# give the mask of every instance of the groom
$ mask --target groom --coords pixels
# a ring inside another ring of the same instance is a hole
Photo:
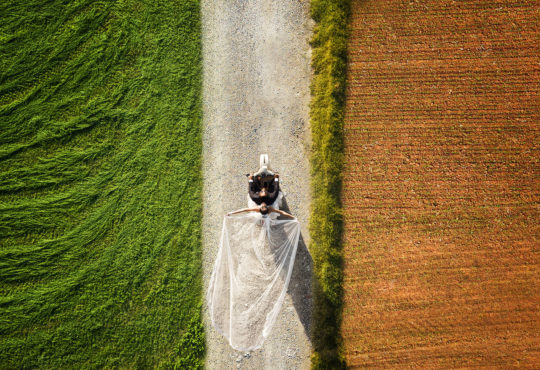
[[[279,194],[279,174],[275,174],[270,176],[270,182],[264,181],[260,175],[254,176],[249,174],[248,181],[248,190],[250,198],[258,205],[265,203],[268,205],[272,205],[277,198]]]

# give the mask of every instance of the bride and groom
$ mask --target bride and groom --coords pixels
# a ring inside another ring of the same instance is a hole
[[[274,325],[284,300],[292,272],[300,234],[300,226],[297,219],[280,209],[283,196],[279,186],[279,176],[268,170],[268,158],[261,155],[261,171],[249,176],[248,207],[228,214],[224,218],[220,243],[207,294],[207,303],[212,324],[228,341],[235,350],[249,351],[260,348]],[[277,219],[279,215],[287,216],[287,219]]]

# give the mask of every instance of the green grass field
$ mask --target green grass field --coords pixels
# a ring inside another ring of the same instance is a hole
[[[200,319],[201,285],[201,51],[199,1],[123,1],[113,2],[77,1],[4,1],[0,5],[0,367],[146,367],[201,366],[204,353],[204,336]]]

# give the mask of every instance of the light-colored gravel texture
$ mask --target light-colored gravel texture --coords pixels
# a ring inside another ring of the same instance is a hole
[[[289,0],[241,0],[202,0],[204,78],[203,99],[204,145],[204,184],[203,253],[205,295],[218,247],[223,217],[226,212],[247,206],[247,180],[244,174],[257,170],[261,153],[268,153],[272,168],[280,174],[287,209],[298,218],[302,226],[302,235],[287,296],[275,326],[261,349],[247,353],[235,351],[211,325],[206,306],[204,310],[207,344],[206,367],[210,369],[309,369],[311,349],[309,331],[312,309],[311,283],[312,260],[307,248],[309,237],[307,228],[310,202],[308,160],[310,137],[308,114],[311,52],[309,45],[313,24],[309,16],[309,1]]]

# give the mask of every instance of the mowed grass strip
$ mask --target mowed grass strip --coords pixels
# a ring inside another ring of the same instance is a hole
[[[311,12],[316,24],[312,41],[312,64],[314,75],[311,88],[312,98],[310,109],[312,136],[311,170],[312,204],[309,227],[311,239],[310,250],[313,256],[315,273],[313,289],[314,293],[314,305],[312,339],[314,350],[312,358],[312,369],[338,369],[346,366],[342,353],[340,328],[342,304],[342,267],[343,263],[341,241],[343,224],[340,199],[343,155],[343,126],[346,72],[347,22],[349,11],[349,2],[345,0],[312,0],[311,5]]]
[[[0,338],[0,365],[7,368],[166,367],[202,367],[205,340],[199,315],[201,300],[201,51],[199,1],[143,1],[101,2],[80,0],[68,2],[5,1],[0,4]]]
[[[382,1],[354,2],[352,7],[345,123],[344,232],[344,306],[342,330],[348,364],[352,367],[448,368],[482,366],[502,368],[517,367],[533,368],[539,365],[540,292],[538,248],[540,239],[539,218],[540,99],[538,1],[459,2],[438,0],[418,2]]]

